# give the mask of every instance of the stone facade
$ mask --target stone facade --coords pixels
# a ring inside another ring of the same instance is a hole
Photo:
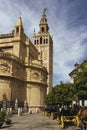
[[[3,100],[7,101],[6,102],[7,107],[11,106],[14,107],[15,101],[17,101],[19,106],[24,106],[24,102],[26,102],[28,106],[32,108],[32,109],[36,108],[40,108],[44,106],[44,97],[46,96],[47,92],[47,86],[48,88],[52,87],[52,75],[53,67],[52,69],[53,59],[53,50],[52,41],[51,37],[49,33],[45,34],[40,34],[40,36],[42,35],[46,35],[46,36],[50,42],[39,49],[38,48],[35,44],[33,44],[29,38],[28,38],[24,32],[24,30],[21,17],[19,17],[17,21],[11,34],[1,34],[0,37],[0,101],[2,106]],[[39,52],[43,52],[44,58],[41,58],[42,54],[42,53]],[[35,34],[34,36],[34,41],[35,39]],[[45,64],[44,60],[45,62],[46,60],[46,66]],[[51,59],[50,57],[51,55]]]

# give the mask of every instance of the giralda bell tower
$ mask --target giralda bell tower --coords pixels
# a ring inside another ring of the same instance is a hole
[[[43,12],[42,17],[40,21],[39,27],[39,31],[37,35],[34,31],[34,38],[33,36],[34,40],[34,44],[38,50],[39,54],[39,60],[41,60],[42,64],[47,68],[48,76],[47,82],[48,86],[47,90],[47,94],[52,90],[53,82],[53,41],[49,31],[49,27],[47,21],[46,15],[45,13],[46,9],[44,9]]]

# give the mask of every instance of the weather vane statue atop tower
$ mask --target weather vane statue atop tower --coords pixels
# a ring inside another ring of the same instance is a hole
[[[44,8],[43,13],[44,15],[47,9],[48,8],[46,8]]]

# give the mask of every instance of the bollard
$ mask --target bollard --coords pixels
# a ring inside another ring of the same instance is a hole
[[[21,111],[19,107],[18,109],[18,116],[22,115],[21,114]]]
[[[23,111],[22,107],[21,106],[20,111],[21,116]]]
[[[29,114],[32,114],[32,109],[29,108],[28,111]]]
[[[5,109],[1,108],[1,112]]]
[[[8,113],[10,110],[8,107],[7,109]]]
[[[36,113],[39,113],[39,110],[40,109],[36,108]]]
[[[12,116],[12,108],[10,106],[9,113],[10,111],[10,116]]]

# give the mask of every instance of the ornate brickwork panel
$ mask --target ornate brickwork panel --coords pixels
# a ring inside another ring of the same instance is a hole
[[[44,48],[43,47],[42,54],[43,61],[47,60],[47,50]]]
[[[10,63],[8,61],[1,59],[0,62],[0,72],[4,74],[6,73],[10,73],[11,71]]]
[[[40,81],[41,78],[40,73],[40,72],[36,70],[32,70],[31,73],[31,79],[34,80]]]
[[[19,63],[18,65],[15,61],[12,66],[12,75],[21,79],[23,79],[23,68]]]

